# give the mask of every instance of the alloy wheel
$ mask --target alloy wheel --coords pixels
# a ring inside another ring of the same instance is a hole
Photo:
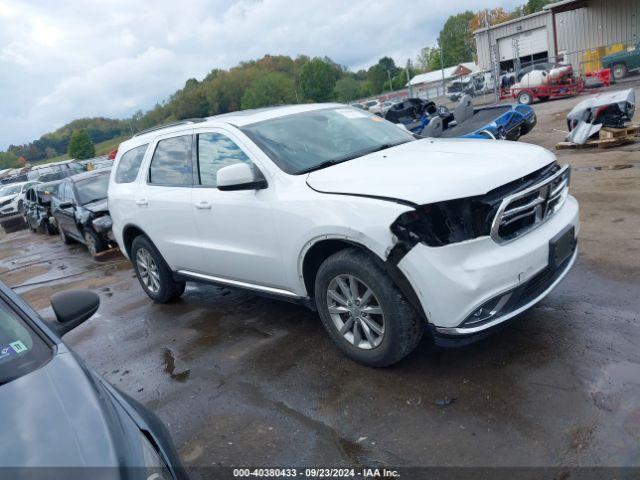
[[[152,293],[157,293],[160,289],[160,277],[158,268],[152,256],[148,250],[144,248],[138,248],[136,255],[136,263],[139,275],[145,287]]]
[[[362,349],[373,349],[380,345],[384,337],[385,329],[385,319],[383,310],[379,301],[372,289],[356,276],[349,274],[340,274],[333,278],[328,285],[327,294],[327,304],[329,313],[336,329],[350,344]]]

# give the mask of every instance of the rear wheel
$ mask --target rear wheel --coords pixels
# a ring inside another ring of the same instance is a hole
[[[518,103],[526,105],[530,105],[533,101],[533,96],[530,92],[526,91],[523,91],[518,94],[517,99]]]
[[[58,233],[58,229],[50,222],[49,221],[45,221],[45,230],[48,235],[52,236]]]
[[[613,66],[612,70],[613,76],[615,80],[620,80],[626,77],[628,73],[628,69],[625,63],[618,63]]]
[[[144,236],[139,236],[134,239],[131,249],[131,256],[138,279],[145,292],[153,300],[158,303],[167,303],[178,299],[184,292],[186,286],[185,282],[174,282],[171,271],[159,252],[149,239]]]
[[[380,367],[388,366],[399,361],[411,352],[417,346],[423,335],[424,327],[422,320],[388,276],[366,253],[356,249],[345,249],[329,257],[323,262],[318,271],[315,284],[315,300],[322,322],[334,341],[343,352],[352,359],[367,366]]]

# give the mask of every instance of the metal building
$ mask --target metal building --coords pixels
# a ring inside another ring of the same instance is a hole
[[[479,66],[483,70],[492,70],[498,63],[501,72],[533,63],[556,60],[572,63],[575,69],[584,72],[600,68],[600,57],[637,44],[640,31],[640,0],[563,0],[546,6],[543,11],[490,27],[474,31]]]

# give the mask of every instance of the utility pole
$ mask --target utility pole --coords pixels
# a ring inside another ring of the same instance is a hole
[[[393,91],[393,86],[390,71],[391,70],[387,69],[388,77],[389,81],[390,91]]]
[[[406,71],[406,75],[409,93],[409,98],[413,98],[413,88],[411,82],[410,73],[411,63],[410,59],[407,59]]]
[[[441,63],[442,81],[442,94],[444,97],[445,93],[445,81],[444,64],[444,60],[442,42],[440,42],[440,59]]]

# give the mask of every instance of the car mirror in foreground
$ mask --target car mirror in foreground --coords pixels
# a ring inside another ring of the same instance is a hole
[[[217,188],[222,191],[247,190],[255,190],[268,187],[266,181],[259,171],[246,163],[239,163],[221,168],[217,173]]]
[[[51,305],[58,321],[49,325],[61,336],[72,330],[79,325],[91,317],[98,309],[100,302],[99,296],[94,292],[87,290],[72,290],[54,294],[51,298]]]

